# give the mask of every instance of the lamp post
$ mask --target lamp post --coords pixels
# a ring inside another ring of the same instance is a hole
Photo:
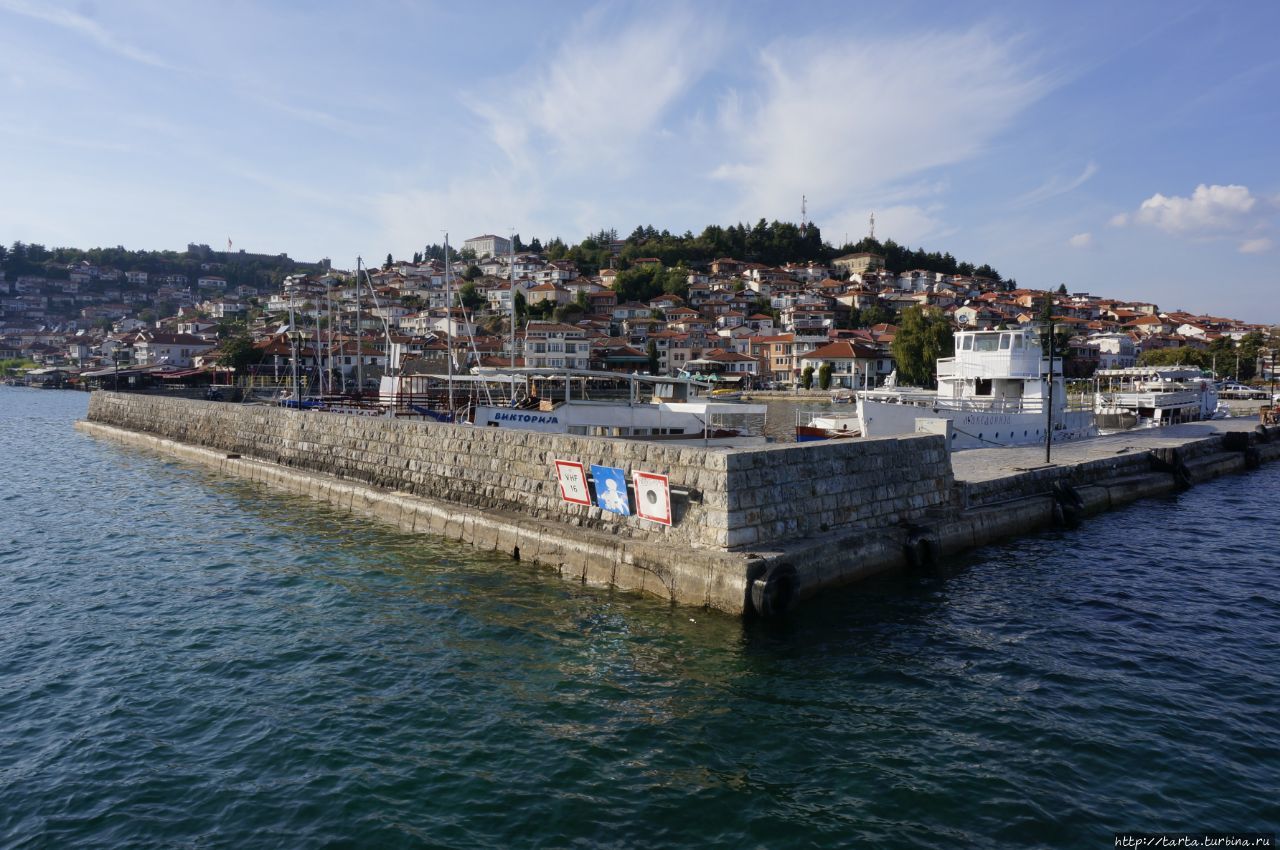
[[[114,381],[113,392],[119,392],[119,373],[120,351],[119,346],[112,349],[112,357],[114,365]]]
[[[1053,400],[1055,345],[1054,332],[1054,324],[1051,320],[1048,324],[1049,342],[1048,353],[1049,357],[1048,368],[1048,378],[1046,388],[1046,427],[1045,450],[1045,464],[1051,463],[1051,449],[1053,425]]]

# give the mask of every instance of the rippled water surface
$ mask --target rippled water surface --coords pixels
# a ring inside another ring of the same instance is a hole
[[[74,432],[85,394],[0,388],[0,847],[669,847],[1004,846],[1111,847],[1114,830],[1276,829],[1280,822],[1280,464],[1093,519],[1076,532],[1040,536],[980,551],[934,575],[887,579],[836,595],[772,627],[565,583],[544,570],[422,537]]]

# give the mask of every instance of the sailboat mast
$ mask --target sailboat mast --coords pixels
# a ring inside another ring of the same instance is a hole
[[[362,331],[360,311],[361,294],[360,281],[360,274],[362,259],[358,255],[356,274],[356,290],[355,327],[357,354],[356,360],[357,394],[363,394],[362,357],[361,347]]]
[[[509,271],[511,312],[509,334],[510,364],[511,368],[515,369],[515,342],[516,308],[515,302],[516,290],[514,239],[514,232],[510,244],[510,267]],[[514,398],[514,384],[512,384],[512,395]]]
[[[449,253],[449,237],[446,231],[444,241],[446,300],[446,330],[447,348],[446,353],[448,384],[448,406],[451,420],[453,415],[454,403],[452,327],[452,319],[453,299]]]

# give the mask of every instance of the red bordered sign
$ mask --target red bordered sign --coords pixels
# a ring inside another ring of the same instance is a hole
[[[659,474],[636,471],[632,473],[635,491],[636,515],[644,519],[670,526],[672,522],[671,502],[668,476]]]
[[[592,504],[590,493],[587,481],[587,474],[583,464],[575,461],[555,460],[554,463],[562,500],[570,503],[587,506]]]

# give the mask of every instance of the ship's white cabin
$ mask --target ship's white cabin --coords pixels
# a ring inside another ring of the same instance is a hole
[[[954,357],[938,359],[938,401],[952,400],[999,409],[1044,409],[1049,360],[1042,352],[1039,334],[1033,329],[1020,328],[1007,330],[973,331],[959,331],[954,334],[955,352]],[[1061,358],[1054,357],[1054,394],[1057,399],[1065,399],[1061,371]]]

